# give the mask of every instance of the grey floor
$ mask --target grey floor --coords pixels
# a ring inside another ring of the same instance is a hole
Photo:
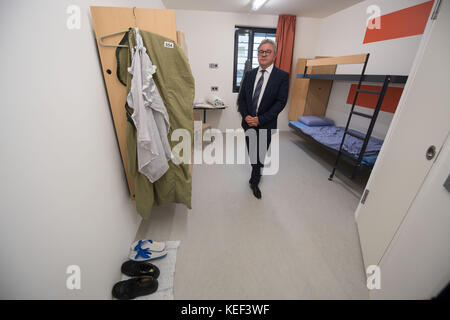
[[[137,239],[151,239],[160,241],[181,240],[177,259],[174,288],[175,299],[368,299],[365,274],[354,214],[368,175],[363,173],[354,183],[338,173],[333,183],[327,180],[334,157],[313,143],[307,142],[293,132],[280,132],[280,168],[277,175],[263,177],[261,182],[262,200],[255,199],[248,185],[251,165],[194,165],[193,180],[192,210],[188,210],[184,205],[170,205],[154,208],[150,218],[142,223],[137,234]]]

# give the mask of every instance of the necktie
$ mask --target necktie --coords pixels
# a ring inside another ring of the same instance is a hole
[[[256,114],[258,102],[262,87],[264,80],[264,72],[267,70],[261,70],[261,76],[258,81],[253,95],[252,102],[252,106],[255,113],[256,116]]]

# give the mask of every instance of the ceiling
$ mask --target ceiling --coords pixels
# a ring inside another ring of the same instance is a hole
[[[285,14],[295,15],[303,17],[323,18],[363,1],[365,0],[270,0],[261,8],[255,12],[251,11],[251,4],[253,0],[161,0],[167,9],[203,10],[208,11],[236,12],[241,13],[264,14],[276,15]]]

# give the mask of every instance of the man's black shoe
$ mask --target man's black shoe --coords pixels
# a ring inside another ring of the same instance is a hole
[[[261,196],[261,192],[258,186],[256,185],[250,185],[250,187],[252,190],[254,195],[257,199],[261,199],[262,195]]]
[[[115,284],[112,290],[112,295],[117,299],[124,300],[133,299],[140,296],[148,295],[157,291],[158,285],[158,281],[150,276],[143,276],[145,277],[132,278],[127,280],[121,281]]]
[[[141,262],[130,260],[128,260],[122,264],[121,271],[124,274],[131,277],[140,276],[151,276],[155,279],[157,279],[160,273],[159,269],[154,265],[146,261],[141,261]]]

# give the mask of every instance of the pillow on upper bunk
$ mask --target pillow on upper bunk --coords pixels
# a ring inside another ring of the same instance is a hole
[[[315,116],[303,116],[299,118],[299,122],[300,122],[308,126],[332,126],[334,125],[334,121],[325,117]]]

